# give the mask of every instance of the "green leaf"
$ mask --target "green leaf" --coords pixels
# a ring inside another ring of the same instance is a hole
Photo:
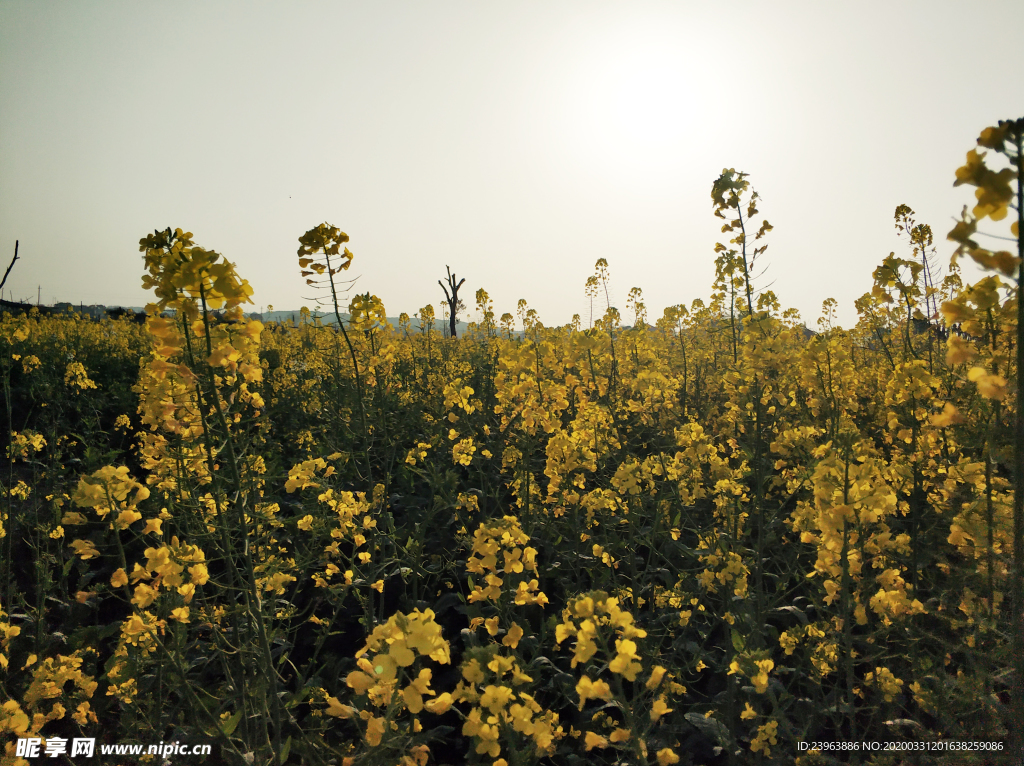
[[[449,592],[441,596],[435,603],[433,607],[436,616],[440,616],[449,610],[458,607],[461,602],[458,594]]]
[[[237,711],[221,725],[221,730],[224,735],[229,736],[232,734],[237,727],[242,717],[242,711]]]
[[[685,714],[685,719],[699,730],[702,734],[710,739],[717,740],[718,744],[723,747],[727,747],[730,739],[728,729],[719,721],[715,717],[706,718],[701,714],[692,712]]]
[[[285,742],[282,748],[278,759],[280,764],[285,764],[289,755],[292,742],[292,736],[289,736]]]
[[[98,626],[91,626],[79,629],[73,632],[69,640],[69,645],[76,648],[88,646],[95,647],[120,631],[121,625],[115,621],[108,625],[100,627]]]
[[[745,643],[743,638],[736,629],[731,630],[731,638],[734,649],[738,652],[743,652],[745,648]]]
[[[805,612],[797,607],[793,606],[784,606],[773,609],[771,613],[784,614],[788,614],[796,616],[803,626],[808,624],[808,618]]]

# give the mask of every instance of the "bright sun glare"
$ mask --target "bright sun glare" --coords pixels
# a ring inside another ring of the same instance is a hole
[[[679,53],[665,47],[624,49],[605,51],[580,66],[574,74],[575,86],[568,102],[576,147],[585,162],[592,163],[596,160],[628,169],[647,172],[665,163],[678,154],[690,128],[689,123],[695,117],[693,92],[688,88],[684,61]]]

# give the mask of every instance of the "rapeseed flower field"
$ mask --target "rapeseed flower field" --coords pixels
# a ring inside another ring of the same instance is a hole
[[[991,763],[1013,745],[1021,690],[1022,476],[1020,248],[1022,120],[987,128],[955,179],[976,189],[976,203],[948,235],[960,245],[941,282],[932,278],[933,232],[904,205],[894,215],[908,252],[881,261],[852,330],[836,326],[835,302],[826,300],[815,333],[751,277],[773,226],[757,219],[759,199],[744,174],[727,169],[712,187],[713,212],[724,221],[710,300],[672,307],[650,324],[639,287],[629,292],[627,327],[611,305],[593,326],[547,327],[525,301],[499,319],[485,290],[476,292],[477,318],[463,338],[444,337],[429,306],[392,327],[375,295],[344,296],[334,278],[354,262],[344,231],[324,223],[300,237],[300,275],[332,296],[336,325],[303,313],[300,323],[266,325],[243,314],[253,291],[232,263],[176,228],[143,237],[144,284],[154,295],[146,323],[28,314],[0,318],[0,360],[7,442],[0,504],[0,648],[2,763],[17,763],[15,739],[90,736],[109,742],[212,741],[217,763],[370,765],[485,764]],[[1008,250],[989,251],[977,243],[977,225],[986,219],[1007,229]],[[975,743],[972,749],[870,751],[871,743]],[[599,304],[614,273],[603,259],[583,290]],[[957,260],[968,256],[988,272],[965,285]],[[982,150],[1010,159],[1010,168],[991,170]]]

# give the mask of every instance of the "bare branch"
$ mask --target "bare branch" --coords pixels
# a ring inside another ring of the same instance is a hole
[[[20,241],[16,240],[16,244],[14,256],[10,264],[7,268],[2,280],[0,283],[0,290],[3,286],[5,284],[9,274],[13,268],[14,264],[19,258],[18,254],[19,242]]]

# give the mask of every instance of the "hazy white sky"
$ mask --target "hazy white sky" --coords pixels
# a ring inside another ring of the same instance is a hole
[[[5,297],[78,302],[142,305],[140,236],[167,225],[192,230],[198,244],[224,253],[255,288],[254,305],[290,309],[312,304],[297,265],[297,236],[325,220],[350,234],[358,291],[378,294],[392,317],[439,301],[446,264],[467,281],[462,292],[470,308],[476,288],[487,288],[500,316],[524,297],[548,326],[587,312],[583,286],[599,256],[609,260],[615,301],[624,315],[628,289],[641,286],[652,322],[666,306],[709,296],[720,221],[711,214],[710,186],[725,166],[747,171],[773,226],[764,281],[813,327],[823,298],[836,297],[847,326],[855,320],[853,301],[871,287],[871,271],[889,251],[909,252],[893,230],[893,208],[906,202],[934,229],[943,262],[952,250],[944,236],[971,192],[952,188],[953,174],[983,127],[1024,114],[1024,89],[1019,72],[1024,2],[1001,2],[567,2],[61,2],[0,0],[0,268],[6,268],[18,238],[22,252],[5,289]]]

